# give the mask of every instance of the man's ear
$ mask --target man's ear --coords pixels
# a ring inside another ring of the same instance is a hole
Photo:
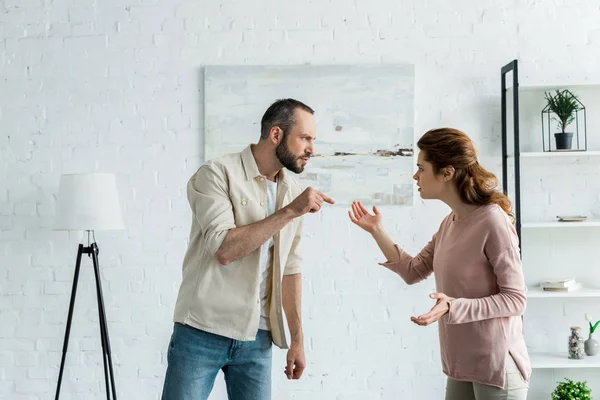
[[[270,140],[275,144],[279,144],[283,137],[283,133],[282,129],[278,126],[273,126],[270,131]]]

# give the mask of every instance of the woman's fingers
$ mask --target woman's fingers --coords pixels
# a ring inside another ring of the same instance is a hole
[[[358,205],[356,202],[353,202],[352,207],[356,218],[358,219],[362,218],[363,214]]]
[[[363,214],[369,214],[368,210],[367,210],[361,202],[358,202],[359,208]]]
[[[352,212],[353,211],[348,211],[348,216],[349,214],[350,219],[353,223],[358,224],[358,221],[354,216]]]

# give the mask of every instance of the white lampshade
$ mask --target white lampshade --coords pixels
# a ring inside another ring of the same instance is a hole
[[[119,198],[114,175],[106,173],[87,173],[85,174],[67,174],[61,176],[54,228],[56,230],[105,230],[124,229],[119,202]]]

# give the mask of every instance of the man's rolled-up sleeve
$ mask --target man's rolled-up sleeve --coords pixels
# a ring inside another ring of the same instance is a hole
[[[190,179],[187,186],[187,192],[188,200],[194,216],[199,225],[207,247],[207,251],[214,257],[219,248],[222,244],[229,230],[236,227],[231,199],[229,198],[228,181],[224,172],[218,167],[220,166],[209,163],[202,166]]]
[[[291,275],[301,273],[301,269],[302,259],[300,252],[300,245],[302,233],[303,225],[303,217],[298,217],[298,226],[290,250],[288,258],[285,266],[283,275]]]

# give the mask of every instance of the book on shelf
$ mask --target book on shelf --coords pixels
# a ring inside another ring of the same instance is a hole
[[[563,289],[571,287],[577,284],[575,278],[570,277],[568,278],[552,280],[547,280],[540,283],[540,287],[543,289]]]
[[[581,284],[579,283],[574,283],[574,284],[567,287],[556,288],[548,287],[544,287],[543,289],[544,291],[561,292],[570,292],[579,290],[581,288]]]

